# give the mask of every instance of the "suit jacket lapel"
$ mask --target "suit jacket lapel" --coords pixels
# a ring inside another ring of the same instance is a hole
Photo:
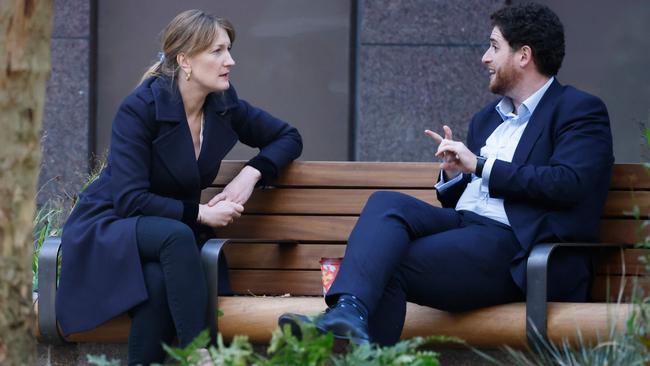
[[[480,149],[485,145],[488,138],[494,131],[503,121],[499,114],[493,108],[493,110],[485,121],[485,123],[482,127],[478,132],[479,135],[475,137],[476,146],[471,148],[476,155],[480,154]]]
[[[532,114],[515,151],[512,162],[518,164],[522,164],[526,162],[537,140],[546,126],[550,123],[553,109],[561,92],[562,85],[555,79],[549,87]]]

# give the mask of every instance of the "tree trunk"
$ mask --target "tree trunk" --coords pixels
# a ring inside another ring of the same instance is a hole
[[[32,225],[35,208],[35,195],[41,157],[40,141],[46,82],[49,74],[50,64],[50,43],[52,28],[53,0],[0,0],[0,306],[0,364],[12,365],[31,365],[35,363],[36,343],[33,334],[36,323],[32,305],[31,285]]]

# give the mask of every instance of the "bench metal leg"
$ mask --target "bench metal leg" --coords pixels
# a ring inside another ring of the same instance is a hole
[[[201,260],[208,288],[208,303],[207,316],[212,344],[216,344],[218,329],[217,319],[218,297],[218,276],[219,270],[218,265],[219,261],[218,260],[223,247],[230,239],[209,239],[204,245],[201,251]]]
[[[61,241],[60,237],[49,237],[45,239],[39,253],[38,264],[38,320],[40,336],[43,341],[52,344],[61,344],[65,342],[64,338],[59,334],[56,317],[55,300],[57,285],[57,266],[59,253],[61,245]]]

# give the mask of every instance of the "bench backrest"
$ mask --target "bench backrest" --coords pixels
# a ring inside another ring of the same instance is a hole
[[[433,188],[439,169],[438,163],[366,162],[295,162],[284,171],[272,188],[256,190],[246,205],[245,214],[232,225],[218,231],[218,237],[252,240],[252,242],[232,244],[224,249],[229,263],[233,290],[239,294],[272,295],[322,295],[319,259],[323,257],[341,257],[344,253],[346,241],[361,210],[371,193],[378,190],[400,191],[440,207]],[[640,222],[630,213],[636,204],[644,217],[650,212],[650,176],[641,164],[617,164],[614,169],[610,191],[601,221],[601,242],[637,243],[644,234],[639,232]],[[605,300],[607,288],[617,288],[623,282],[629,296],[632,281],[624,280],[638,279],[650,289],[650,280],[639,276],[645,274],[644,266],[637,258],[644,252],[638,248],[622,251],[603,250],[598,257],[597,273],[592,292],[595,301]],[[242,168],[243,162],[227,161],[222,164],[221,170],[212,187],[204,190],[202,198],[204,202],[222,189]],[[299,244],[256,244],[254,240],[293,240]]]

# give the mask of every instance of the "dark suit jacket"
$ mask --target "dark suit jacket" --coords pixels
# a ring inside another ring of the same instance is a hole
[[[262,171],[263,180],[271,179],[278,171],[301,153],[302,145],[300,136],[295,128],[238,98],[234,89],[208,95],[204,107],[205,118],[202,148],[197,162],[179,90],[165,78],[151,78],[143,83],[124,99],[113,122],[111,145],[107,165],[98,178],[84,191],[64,227],[62,237],[63,261],[56,307],[58,320],[64,335],[90,329],[148,299],[137,248],[135,227],[138,217],[145,215],[166,217],[183,221],[197,232],[196,211],[202,189],[210,185],[218,173],[221,161],[238,140],[250,146],[260,148],[260,153],[248,163]]]
[[[546,242],[593,242],[598,240],[600,215],[607,195],[613,162],[612,141],[608,115],[605,105],[597,98],[569,86],[563,86],[554,80],[533,113],[517,147],[512,162],[496,161],[491,172],[489,184],[489,193],[491,197],[504,199],[505,210],[513,230],[521,246],[521,251],[512,259],[511,273],[518,286],[525,290],[526,258],[535,244]],[[550,264],[549,297],[553,300],[584,301],[588,294],[590,271],[588,256],[576,251],[563,251]],[[503,120],[495,110],[496,100],[474,116],[469,127],[467,145],[470,150],[478,155],[486,140]],[[470,179],[471,175],[465,175],[462,181],[438,196],[444,207],[454,207]]]

